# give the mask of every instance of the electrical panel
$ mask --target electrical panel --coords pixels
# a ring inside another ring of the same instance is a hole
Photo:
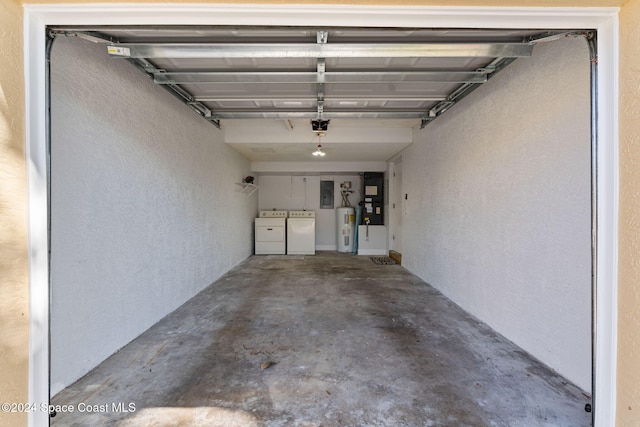
[[[334,209],[334,181],[325,181],[323,179],[320,183],[320,209]]]

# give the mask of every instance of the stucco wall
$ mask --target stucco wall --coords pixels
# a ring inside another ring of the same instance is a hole
[[[620,155],[619,270],[619,309],[617,421],[619,426],[640,426],[640,420],[640,120],[640,0],[628,1],[621,12],[620,115]]]
[[[24,143],[24,86],[22,72],[22,10],[18,3],[3,0],[0,4],[0,290],[2,294],[0,301],[0,394],[2,401],[23,402],[27,401],[28,357],[28,313],[26,180]],[[22,414],[0,414],[0,426],[14,426],[26,423],[26,417]]]
[[[250,172],[249,162],[223,142],[223,132],[200,118],[161,87],[156,85],[126,61],[109,58],[105,46],[63,36],[54,42],[52,56],[52,134],[51,151],[52,199],[51,270],[52,283],[51,328],[51,387],[54,394],[78,378],[252,253],[252,223],[257,207],[256,198],[246,199],[235,184]]]
[[[403,153],[403,192],[408,194],[403,231],[403,264],[465,309],[587,391],[591,390],[591,316],[590,133],[589,58],[585,39],[574,38],[536,46],[533,57],[519,60],[424,129],[416,131],[414,144]]]

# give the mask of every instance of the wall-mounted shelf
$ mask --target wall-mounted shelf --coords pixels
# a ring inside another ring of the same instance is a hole
[[[258,186],[254,184],[248,183],[236,183],[236,185],[238,185],[242,187],[240,192],[245,194],[245,198],[247,198],[253,194],[254,192],[258,190]]]

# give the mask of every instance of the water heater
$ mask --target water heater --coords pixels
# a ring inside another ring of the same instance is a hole
[[[352,207],[342,207],[336,209],[337,241],[337,252],[352,252],[353,248],[355,233],[355,209]]]

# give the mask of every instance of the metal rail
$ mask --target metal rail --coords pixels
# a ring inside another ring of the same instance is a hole
[[[592,412],[592,425],[595,425],[597,406],[596,383],[597,347],[597,296],[598,284],[597,280],[598,242],[598,133],[598,71],[597,64],[598,60],[597,43],[597,33],[593,31],[584,34],[586,40],[589,48],[590,60],[591,128],[591,233],[592,237],[591,248],[591,279],[592,321],[591,327],[592,337],[592,388],[591,405],[586,405],[585,410]]]
[[[486,83],[488,71],[475,71],[386,71],[322,71],[319,63],[317,72],[276,71],[272,72],[172,72],[159,71],[154,75],[154,82],[159,84],[220,83],[233,83],[250,84],[255,83],[320,84],[324,83],[337,84],[370,83],[428,83],[432,82],[453,83]]]
[[[115,57],[136,58],[212,59],[217,58],[385,58],[430,57],[524,57],[532,55],[534,45],[530,43],[338,43],[334,44],[282,43],[247,44],[229,43],[113,43],[107,47],[108,54]]]

